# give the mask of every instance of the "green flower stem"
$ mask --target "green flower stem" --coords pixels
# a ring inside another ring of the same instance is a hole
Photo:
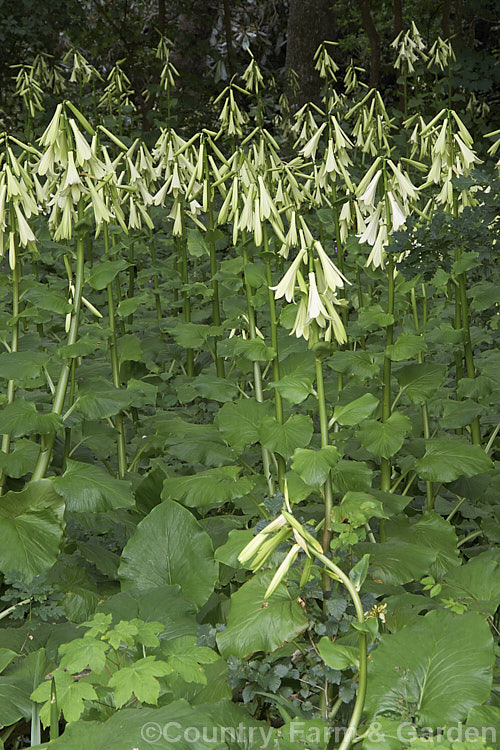
[[[19,313],[20,309],[19,305],[20,301],[19,289],[20,273],[19,262],[16,256],[16,260],[12,274],[12,316],[13,320],[12,331],[11,345],[10,352],[18,352],[19,328]],[[7,388],[7,404],[13,403],[15,396],[16,384],[16,380],[9,380]],[[2,443],[1,448],[2,452],[7,454],[10,452],[11,438],[11,434],[4,434],[2,438]],[[0,494],[2,496],[7,476],[4,471],[0,468]]]
[[[213,323],[216,327],[221,325],[221,312],[219,290],[218,280],[216,278],[217,270],[217,262],[215,241],[214,234],[215,225],[213,211],[213,195],[209,196],[207,213],[209,229],[207,239],[210,256],[210,264],[211,286],[213,294],[212,299],[212,311]],[[213,344],[217,376],[223,378],[225,377],[224,361],[223,358],[217,355],[217,344],[220,337],[215,337]],[[205,148],[205,178],[209,183],[209,166]]]
[[[391,415],[391,385],[392,363],[387,349],[393,344],[393,325],[392,323],[387,326],[383,367],[383,388],[382,411],[382,421],[386,422]],[[390,254],[388,257],[388,307],[387,311],[390,315],[394,316],[394,268],[393,259]],[[390,459],[381,458],[381,490],[386,492],[390,491],[391,479],[391,464]]]
[[[467,295],[465,275],[462,273],[458,276],[461,316],[461,326],[463,330],[464,340],[464,350],[467,378],[474,379],[476,375],[474,363],[470,332],[469,311],[469,307]],[[472,443],[476,445],[481,445],[481,433],[479,419],[477,416],[470,424],[471,430]]]
[[[353,743],[360,722],[366,695],[367,683],[367,642],[366,633],[359,631],[359,680],[355,703],[353,711],[347,730],[339,747],[338,750],[347,750]],[[310,550],[336,578],[340,580],[347,590],[354,605],[358,622],[362,625],[365,621],[362,603],[357,590],[347,575],[325,555],[317,552],[310,547]]]
[[[252,303],[253,291],[244,274],[243,274],[247,303],[249,326],[249,335],[253,341],[257,336],[256,332],[255,313]],[[261,445],[263,469],[268,488],[269,496],[274,496],[274,483],[270,468],[270,458],[269,451]],[[253,364],[255,393],[256,401],[260,403],[264,402],[263,394],[262,379],[262,375],[259,362],[255,361]],[[244,268],[248,262],[247,245],[243,244],[243,252]]]
[[[113,291],[113,284],[111,281],[107,286],[109,323],[111,331],[109,342],[109,346],[111,362],[113,383],[114,387],[119,390],[121,389],[120,372],[117,343],[115,309]],[[115,426],[118,432],[117,443],[118,477],[123,479],[127,470],[126,447],[123,415],[120,411],[115,417]],[[107,224],[104,227],[104,239],[106,255],[109,253],[109,237]]]
[[[75,284],[75,290],[73,302],[73,309],[67,341],[67,345],[72,345],[76,343],[78,335],[81,301],[84,282],[84,262],[85,244],[84,235],[81,231],[77,238]],[[43,479],[49,466],[56,437],[56,433],[54,432],[42,437],[41,449],[32,476],[32,480]],[[71,369],[72,360],[70,357],[62,366],[53,401],[52,413],[62,415]],[[81,198],[78,207],[78,219],[81,220],[83,216],[83,202]]]
[[[280,380],[279,350],[278,339],[278,326],[274,293],[272,289],[273,283],[267,231],[267,227],[264,223],[263,228],[264,252],[264,259],[266,267],[266,274],[268,290],[271,336],[271,345],[275,353],[272,363],[273,380],[276,382]],[[275,387],[274,394],[276,417],[277,421],[282,424],[284,420],[282,396]],[[286,465],[284,459],[278,453],[277,457],[278,471],[278,486],[282,492],[284,488],[284,478],[286,471]]]
[[[422,417],[423,421],[423,433],[426,440],[430,438],[429,418],[428,415],[427,402],[425,399],[421,404]],[[411,288],[411,303],[415,329],[415,332],[418,334],[420,330],[415,288]],[[428,510],[432,510],[434,508],[433,485],[431,481],[426,480],[426,506]],[[418,355],[418,361],[420,365],[424,362],[424,357],[421,351]]]
[[[188,263],[186,242],[184,236],[176,238],[179,255],[182,285],[187,285],[189,281],[188,274]],[[188,290],[183,292],[183,305],[184,319],[186,323],[191,322],[191,303]],[[194,354],[193,349],[190,348],[186,350],[186,370],[189,377],[194,377]]]
[[[134,242],[132,242],[129,247],[128,258],[129,263],[128,280],[128,285],[127,298],[131,299],[134,297],[135,289],[135,271],[136,273],[135,263]],[[133,313],[128,318],[128,323],[131,324],[133,323]]]
[[[159,276],[156,270],[153,274],[153,284],[155,300],[156,313],[158,321],[161,321],[162,317],[162,310],[160,297],[159,292]],[[154,267],[157,259],[153,233],[151,230],[150,245],[150,249],[151,259]]]

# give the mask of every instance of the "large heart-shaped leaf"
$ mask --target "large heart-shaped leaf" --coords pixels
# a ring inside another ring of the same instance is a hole
[[[13,402],[4,407],[0,412],[0,434],[9,434],[13,437],[18,437],[35,433],[42,435],[57,431],[63,424],[60,415],[51,412],[44,414],[38,412],[34,403],[19,397]]]
[[[411,431],[411,423],[408,417],[400,412],[394,412],[384,423],[376,420],[367,420],[362,423],[358,429],[357,434],[362,446],[371,453],[389,459],[400,449],[403,444],[405,436]]]
[[[68,509],[74,512],[100,512],[113,509],[131,507],[135,504],[131,491],[131,485],[129,481],[116,479],[103,469],[95,464],[86,464],[68,459],[65,473],[54,480],[55,489],[65,499]]]
[[[380,643],[371,657],[367,696],[365,709],[370,719],[381,713],[387,716],[401,716],[402,706],[415,720],[417,725],[435,728],[464,720],[470,708],[484,702],[489,695],[492,683],[493,643],[489,625],[476,612],[458,615],[442,610],[435,610],[394,634],[381,636]]]
[[[426,444],[426,454],[416,462],[416,471],[421,478],[430,481],[449,482],[457,479],[461,476],[470,477],[487,471],[493,467],[493,463],[480,446],[467,443],[456,440],[428,440]]]
[[[139,524],[136,531],[123,550],[119,574],[123,590],[138,589],[147,589],[168,584],[179,584],[184,597],[199,607],[205,603],[212,592],[217,578],[218,566],[214,559],[213,548],[210,538],[190,512],[174,501],[167,500],[154,508]]]
[[[305,448],[309,443],[313,433],[313,424],[311,419],[305,415],[298,414],[290,416],[286,422],[281,424],[273,417],[265,417],[261,425],[259,432],[261,442],[268,450],[277,452],[286,459],[290,458],[293,454],[296,448]]]
[[[280,584],[269,600],[265,600],[264,595],[275,571],[266,571],[255,576],[232,595],[226,628],[217,635],[217,643],[221,654],[225,657],[234,656],[242,659],[257,651],[271,652],[283,643],[296,637],[307,628],[308,620],[297,600],[293,598],[284,583]]]
[[[299,475],[305,484],[311,487],[319,488],[325,481],[332,468],[336,465],[340,458],[338,450],[333,446],[328,446],[316,451],[307,449],[297,448],[293,455],[292,467],[295,473]]]
[[[437,389],[443,380],[446,371],[446,367],[438,364],[427,363],[414,364],[408,365],[398,370],[396,374],[397,379],[401,388],[413,403],[420,403],[430,398]]]
[[[223,405],[218,414],[219,428],[225,440],[236,450],[241,450],[248,445],[258,442],[259,438],[259,429],[264,417],[269,414],[269,410],[266,404],[260,403],[253,399],[245,399],[235,403],[228,403]]]
[[[357,425],[372,415],[379,403],[379,399],[368,392],[362,396],[344,405],[336,405],[334,411],[334,420],[344,426],[352,426]]]
[[[206,508],[216,505],[222,506],[224,503],[248,494],[254,486],[254,481],[249,477],[238,477],[242,469],[236,465],[209,469],[189,476],[167,478],[163,482],[162,499],[175,499],[191,507],[202,507]]]
[[[0,505],[0,536],[2,540],[0,547],[0,568],[3,572],[16,570],[26,581],[49,569],[54,563],[58,555],[64,526],[63,514],[64,510],[64,502],[55,490],[53,480],[43,479],[29,483],[21,492],[8,492],[2,497]]]

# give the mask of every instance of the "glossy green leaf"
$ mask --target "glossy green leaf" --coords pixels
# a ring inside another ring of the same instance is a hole
[[[116,479],[105,470],[97,465],[78,462],[68,459],[65,472],[54,480],[54,486],[57,492],[63,497],[66,502],[68,509],[74,512],[99,512],[119,508],[133,507],[134,501],[131,491],[131,485],[130,481]]]
[[[293,639],[306,629],[308,620],[299,603],[290,594],[285,584],[281,583],[268,601],[263,598],[275,571],[266,571],[255,576],[232,594],[226,629],[217,634],[217,644],[222,655],[226,658],[230,656],[244,658],[257,651],[271,652],[283,643]]]
[[[371,453],[388,459],[395,455],[400,449],[406,436],[411,430],[412,426],[408,417],[400,412],[395,411],[385,422],[374,420],[366,420],[359,427],[357,431],[358,438],[362,446]]]
[[[216,581],[218,565],[214,560],[212,544],[208,535],[189,511],[172,500],[166,500],[152,510],[147,517],[138,524],[136,531],[123,550],[119,574],[123,590],[152,588],[166,584],[178,584],[185,598],[192,602],[199,608],[206,602],[212,591]]]
[[[220,431],[226,441],[236,450],[241,450],[245,447],[259,441],[259,429],[263,419],[269,412],[267,405],[260,403],[253,399],[244,399],[234,403],[228,403],[223,405],[219,411],[218,415],[218,419]]]
[[[323,661],[330,667],[336,670],[343,670],[352,667],[357,667],[359,664],[359,648],[333,643],[330,638],[324,636],[318,642],[317,647]]]
[[[286,459],[290,458],[293,454],[296,448],[303,448],[307,446],[311,439],[313,432],[313,426],[312,421],[309,417],[299,414],[290,416],[286,422],[282,424],[278,423],[274,417],[265,417],[262,422],[259,431],[260,441],[268,450],[277,452]]]
[[[420,403],[431,397],[442,383],[446,370],[446,366],[427,363],[414,364],[408,365],[398,370],[395,374],[401,388],[408,397],[414,403]]]
[[[242,468],[234,465],[206,470],[191,476],[173,477],[164,479],[162,494],[162,499],[175,499],[191,507],[202,508],[217,506],[221,507],[225,503],[248,494],[254,486],[254,481],[249,477],[239,477]]]
[[[493,463],[480,446],[474,445],[456,440],[428,440],[426,444],[426,451],[424,456],[417,461],[415,468],[419,476],[423,479],[431,481],[450,482],[457,479],[461,476],[470,477],[487,471],[493,467]]]
[[[305,484],[311,487],[318,488],[325,482],[327,477],[331,470],[339,461],[340,455],[337,449],[333,446],[329,446],[315,451],[310,449],[297,448],[294,452],[292,462],[292,468],[295,473],[299,475]]]
[[[492,637],[487,623],[476,613],[458,615],[442,610],[435,610],[392,635],[382,635],[379,645],[371,657],[367,698],[365,707],[369,720],[382,713],[388,717],[400,715],[399,701],[403,698],[407,708],[416,719],[417,725],[435,728],[465,720],[470,708],[485,701],[491,689],[493,656]]]
[[[379,404],[379,399],[368,392],[359,398],[344,405],[337,405],[334,410],[334,420],[344,426],[353,426],[359,424],[371,416]]]

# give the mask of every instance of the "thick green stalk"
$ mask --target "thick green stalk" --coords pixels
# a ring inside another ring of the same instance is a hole
[[[430,438],[429,418],[428,417],[427,401],[424,400],[421,404],[422,417],[423,421],[423,433],[426,440]],[[415,289],[411,288],[411,302],[414,321],[415,331],[418,335],[419,331],[419,321]],[[433,484],[430,480],[426,480],[426,506],[428,510],[432,510],[434,507]],[[422,353],[418,353],[418,360],[419,364],[424,363],[424,357]]]
[[[187,286],[189,281],[188,276],[188,267],[186,242],[184,237],[179,237],[177,239],[181,268],[181,277],[183,285]],[[189,293],[187,289],[183,293],[183,298],[184,302],[183,306],[184,316],[185,323],[191,322],[191,303]],[[194,377],[194,354],[193,349],[189,348],[186,351],[186,370],[189,377]]]
[[[473,379],[475,378],[475,370],[470,332],[469,313],[469,307],[467,295],[465,275],[462,272],[458,277],[460,299],[461,317],[461,323],[463,331],[464,341],[464,352],[467,377]],[[477,417],[470,423],[472,443],[476,445],[481,445],[481,435],[479,418]]]
[[[387,326],[383,367],[383,389],[382,412],[382,422],[386,422],[391,415],[391,383],[392,365],[388,350],[393,342],[393,325],[392,323]],[[392,317],[394,314],[394,268],[392,256],[388,255],[388,306],[387,311]],[[386,492],[390,491],[391,479],[391,464],[390,459],[381,458],[381,490]]]
[[[320,422],[321,444],[322,448],[328,447],[329,443],[328,417],[326,403],[322,362],[320,358],[316,357],[315,361],[316,369],[316,385],[319,416]],[[322,543],[323,551],[329,552],[332,535],[330,527],[333,508],[333,489],[331,475],[329,474],[323,486],[324,498],[324,525]],[[323,578],[323,586],[324,590],[329,590],[331,581],[328,576]]]
[[[212,294],[212,313],[213,323],[216,327],[221,325],[221,310],[219,290],[219,285],[216,277],[217,271],[217,263],[216,248],[214,234],[215,225],[213,211],[213,190],[211,189],[208,202],[207,212],[209,229],[207,236],[207,240],[210,256],[210,269]],[[217,345],[220,337],[215,336],[213,343],[213,348],[215,359],[217,377],[225,378],[224,359],[217,354]],[[206,181],[210,186],[210,175],[207,154],[205,148],[204,155],[204,168]]]
[[[359,641],[359,680],[355,703],[349,724],[338,750],[348,750],[353,743],[361,718],[366,695],[367,683],[367,640],[366,633],[359,631],[358,637]],[[365,622],[363,606],[356,588],[346,574],[325,555],[314,551],[315,555],[333,575],[335,579],[340,579],[347,590],[354,605],[358,622],[362,624]]]
[[[85,245],[84,236],[81,232],[77,238],[76,265],[73,306],[67,344],[71,345],[77,342],[82,293],[84,282],[84,261]],[[44,477],[49,466],[56,437],[56,433],[54,432],[42,437],[41,449],[32,476],[32,480],[40,479]],[[58,382],[55,390],[52,409],[52,413],[62,415],[71,368],[72,359],[70,357],[62,366]],[[80,220],[83,215],[83,204],[81,200],[77,211]]]
[[[267,228],[264,224],[263,228],[264,248],[264,258],[266,266],[266,273],[268,288],[269,309],[271,334],[271,344],[275,354],[272,362],[273,380],[276,382],[280,380],[279,352],[278,339],[278,327],[274,294],[271,288],[273,285],[271,265],[268,244]],[[274,394],[276,418],[281,425],[284,421],[283,406],[281,394],[274,388]],[[286,470],[286,465],[284,459],[279,455],[277,456],[278,470],[278,484],[281,491],[284,489],[284,478]]]
[[[109,343],[113,383],[114,387],[119,390],[121,386],[117,343],[115,309],[113,291],[113,284],[111,281],[107,286],[109,323],[111,332]],[[126,448],[123,414],[120,411],[115,417],[115,426],[118,432],[117,445],[118,473],[119,478],[123,478],[127,471]],[[104,238],[106,254],[109,254],[109,238],[107,225],[104,226]]]
[[[249,335],[252,340],[257,338],[255,319],[255,312],[252,303],[253,291],[244,274],[243,273],[247,304],[249,327]],[[269,451],[261,445],[263,469],[268,488],[268,493],[271,498],[274,494],[274,484],[270,468],[270,458]],[[255,361],[253,364],[255,393],[256,401],[260,403],[264,401],[263,395],[262,376],[259,362]],[[248,263],[248,259],[246,246],[243,244],[243,249],[244,267]]]
[[[135,289],[135,274],[136,270],[135,266],[135,262],[134,243],[132,242],[129,247],[128,259],[129,263],[128,280],[128,285],[127,298],[131,299],[134,297]],[[133,313],[128,318],[128,323],[131,325],[133,322]]]
[[[158,321],[161,321],[162,317],[162,313],[161,302],[159,294],[159,276],[155,269],[153,276],[153,286],[155,293],[155,301],[156,313]],[[151,232],[150,246],[150,250],[153,267],[156,263],[156,250],[154,240],[153,232]]]
[[[11,352],[18,352],[19,328],[19,287],[20,273],[19,262],[16,256],[14,267],[12,274],[12,316],[13,320],[11,344]],[[9,380],[7,388],[7,403],[10,404],[14,401],[15,396],[16,384],[16,380]],[[1,451],[7,454],[10,452],[11,438],[11,434],[4,434],[2,440]],[[0,495],[3,494],[6,478],[6,474],[0,468]]]

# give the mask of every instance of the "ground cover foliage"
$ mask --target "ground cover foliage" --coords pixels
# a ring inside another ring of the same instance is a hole
[[[440,39],[427,51],[415,25],[394,43],[403,106],[388,109],[380,93],[363,85],[363,72],[351,65],[341,79],[327,42],[317,50],[316,65],[323,82],[322,106],[308,104],[292,115],[285,93],[272,99],[254,58],[241,78],[232,80],[213,103],[216,119],[198,132],[180,132],[172,102],[176,76],[167,39],[156,50],[163,67],[154,106],[163,127],[151,144],[137,135],[127,78],[118,64],[104,83],[78,52],[70,58],[71,82],[58,79],[42,57],[19,82],[23,127],[3,134],[0,161],[1,304],[0,513],[2,592],[0,667],[0,719],[5,747],[83,748],[170,747],[173,741],[160,730],[174,721],[179,748],[331,747],[493,749],[500,724],[498,669],[500,526],[497,466],[500,351],[498,345],[498,130],[486,134],[478,101],[454,109],[462,94],[451,87],[452,46]],[[50,113],[41,112],[41,93],[51,80],[59,100]]]

